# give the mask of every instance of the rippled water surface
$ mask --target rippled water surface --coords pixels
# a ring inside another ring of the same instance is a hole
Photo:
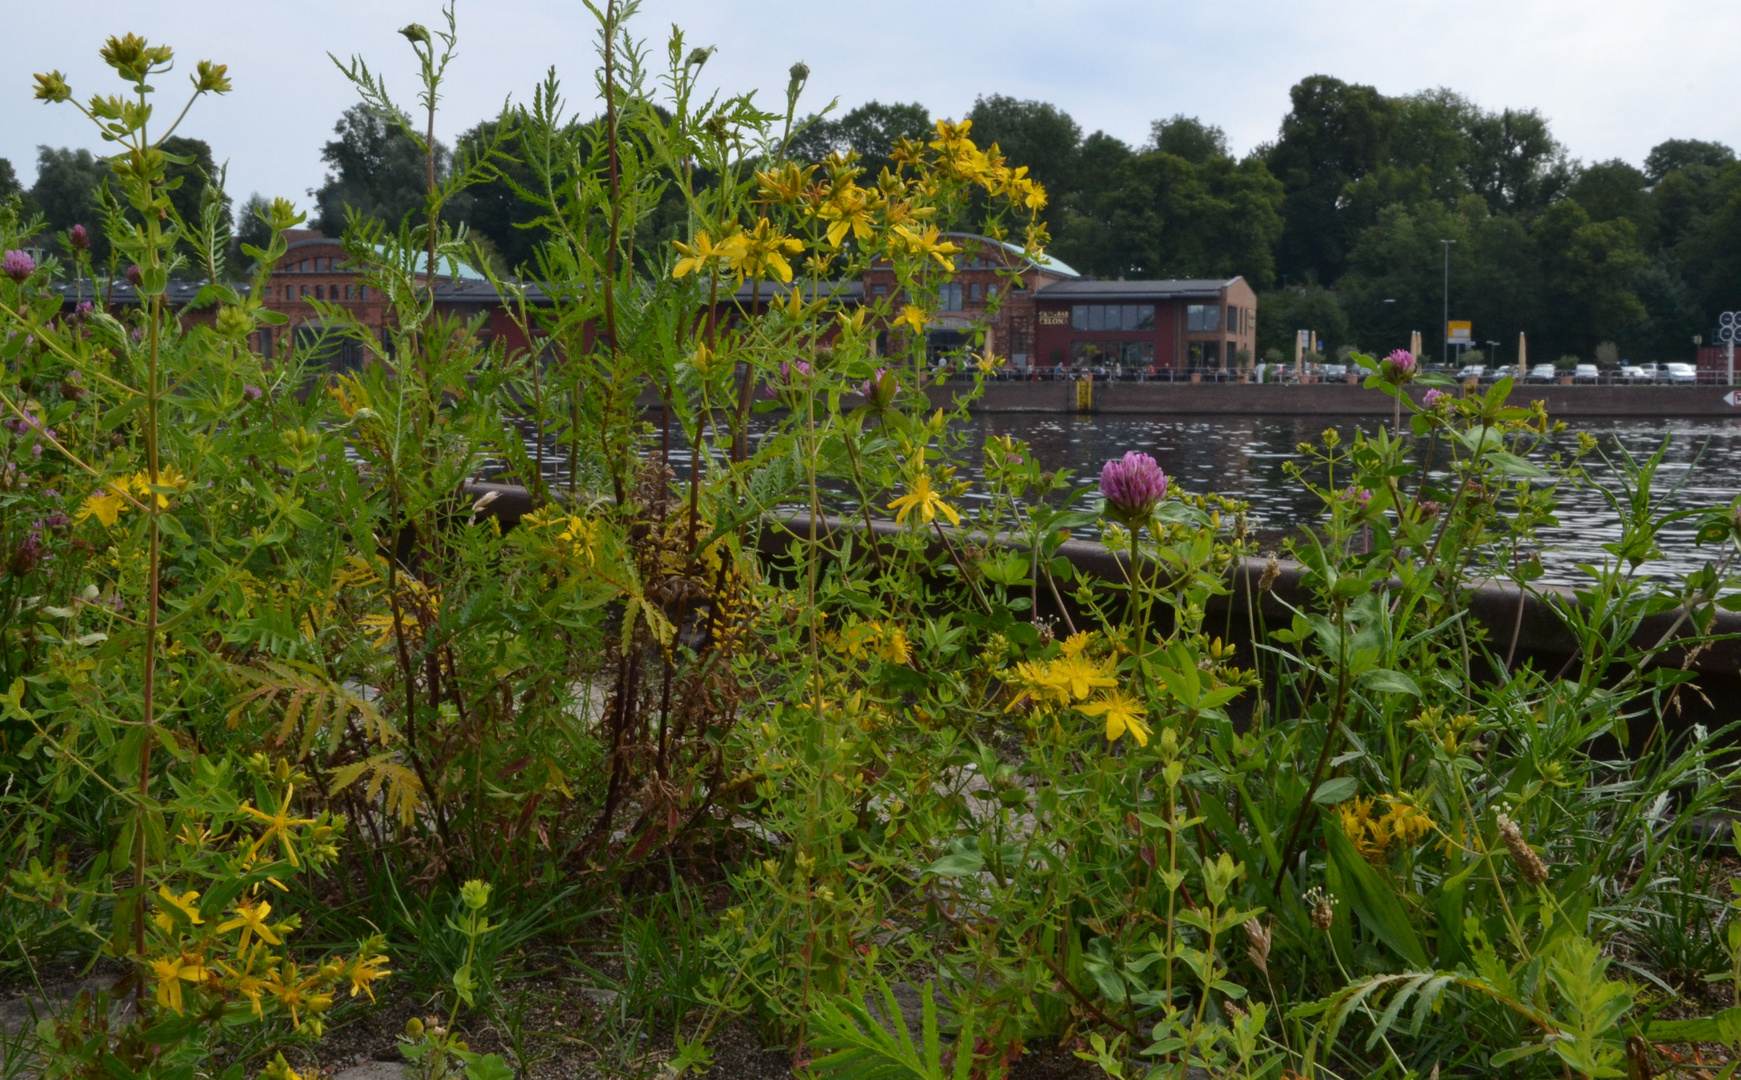
[[[1027,440],[1044,468],[1071,468],[1084,495],[1095,484],[1101,464],[1132,449],[1148,453],[1187,491],[1213,491],[1247,501],[1263,535],[1273,544],[1318,513],[1316,498],[1288,478],[1283,464],[1298,457],[1297,446],[1334,427],[1346,440],[1359,428],[1371,433],[1388,422],[1377,418],[1345,418],[1076,416],[1068,414],[982,414],[969,421],[970,446],[981,446],[985,436],[1008,435]],[[1589,431],[1611,457],[1623,449],[1642,459],[1668,438],[1671,442],[1656,487],[1666,508],[1697,508],[1726,504],[1741,491],[1741,420],[1683,420],[1653,419],[1590,419],[1570,422],[1571,430],[1543,449],[1573,450],[1576,430]],[[1618,536],[1617,518],[1594,486],[1563,486],[1557,527],[1544,530],[1542,559],[1550,581],[1566,584],[1577,580],[1576,563],[1601,560],[1600,544]],[[1664,558],[1646,569],[1660,575],[1686,572],[1701,566],[1711,553],[1692,544],[1692,524],[1683,523],[1664,533]],[[1594,481],[1611,485],[1614,470],[1595,455],[1585,463]],[[960,463],[963,477],[974,479],[979,463],[976,451]],[[687,451],[674,448],[671,460],[680,470],[687,467]]]

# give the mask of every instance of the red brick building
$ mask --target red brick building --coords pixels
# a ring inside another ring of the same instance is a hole
[[[1250,369],[1255,349],[1256,292],[1241,277],[1225,280],[1094,281],[1075,278],[1048,283],[1030,296],[1036,323],[1034,366],[1087,368],[1182,373],[1231,373]]]

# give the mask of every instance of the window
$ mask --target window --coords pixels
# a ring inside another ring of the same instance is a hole
[[[977,303],[982,300],[982,289],[983,287],[981,283],[975,282],[970,285],[969,290],[969,297],[970,301]]]
[[[308,272],[309,268],[309,261],[305,259],[300,261],[298,265],[298,272]]]
[[[1227,332],[1231,334],[1237,334],[1241,332],[1239,323],[1240,309],[1230,305],[1226,309],[1227,328]]]
[[[325,300],[325,295],[323,286],[317,284],[314,288],[315,299]]]
[[[872,286],[872,295],[877,296],[884,296],[888,294],[889,288],[887,284],[876,284]]]
[[[1155,309],[1153,304],[1127,304],[1123,305],[1090,304],[1086,305],[1074,305],[1072,309],[1071,324],[1074,329],[1096,331],[1149,332],[1155,328]]]
[[[284,285],[284,299],[288,301],[294,299],[295,295],[295,286],[291,285]]]
[[[945,311],[958,311],[963,309],[963,289],[961,283],[952,283],[940,285],[939,296],[939,309]]]
[[[303,285],[299,287],[300,297],[305,299],[309,297],[310,293],[310,287],[307,285]]]
[[[1187,306],[1187,332],[1216,332],[1220,331],[1221,309],[1220,305],[1210,305],[1192,304]]]
[[[987,285],[985,294],[988,301],[996,298],[998,294],[998,286],[995,282]]]
[[[365,284],[358,287],[359,300],[364,301],[368,301],[368,288]]]
[[[273,358],[274,338],[271,329],[262,329],[257,332],[258,351],[262,358],[269,360]]]

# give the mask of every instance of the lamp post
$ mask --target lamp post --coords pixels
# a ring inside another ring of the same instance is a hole
[[[1448,366],[1449,337],[1448,324],[1449,253],[1449,248],[1457,241],[1450,239],[1442,239],[1441,242],[1444,247],[1444,279],[1443,302],[1443,316],[1441,326],[1441,336],[1443,340],[1442,351],[1442,362]]]
[[[1484,342],[1488,347],[1488,361],[1493,368],[1497,371],[1499,367],[1498,358],[1498,348],[1500,343],[1497,341],[1488,341]]]

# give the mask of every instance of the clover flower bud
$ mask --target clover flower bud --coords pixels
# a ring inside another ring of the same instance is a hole
[[[1399,349],[1391,351],[1379,364],[1380,375],[1387,381],[1399,385],[1411,381],[1417,373],[1418,367],[1416,357],[1407,350]]]
[[[68,240],[72,247],[78,250],[88,250],[90,246],[89,233],[83,224],[75,224],[69,229]]]
[[[1167,495],[1169,481],[1160,466],[1147,454],[1130,451],[1121,458],[1107,461],[1103,467],[1100,480],[1100,491],[1106,501],[1108,511],[1128,521],[1146,519]]]
[[[1430,412],[1439,412],[1449,407],[1451,396],[1445,392],[1437,389],[1432,389],[1427,391],[1422,400],[1423,409]]]
[[[28,252],[14,249],[6,251],[0,259],[0,272],[16,282],[24,282],[36,269],[36,262]]]
[[[250,384],[246,384],[243,388],[243,393],[245,397],[252,401],[259,400],[264,393],[260,387]]]
[[[136,288],[140,286],[142,282],[142,270],[137,264],[130,264],[125,272],[125,277],[128,283]]]

